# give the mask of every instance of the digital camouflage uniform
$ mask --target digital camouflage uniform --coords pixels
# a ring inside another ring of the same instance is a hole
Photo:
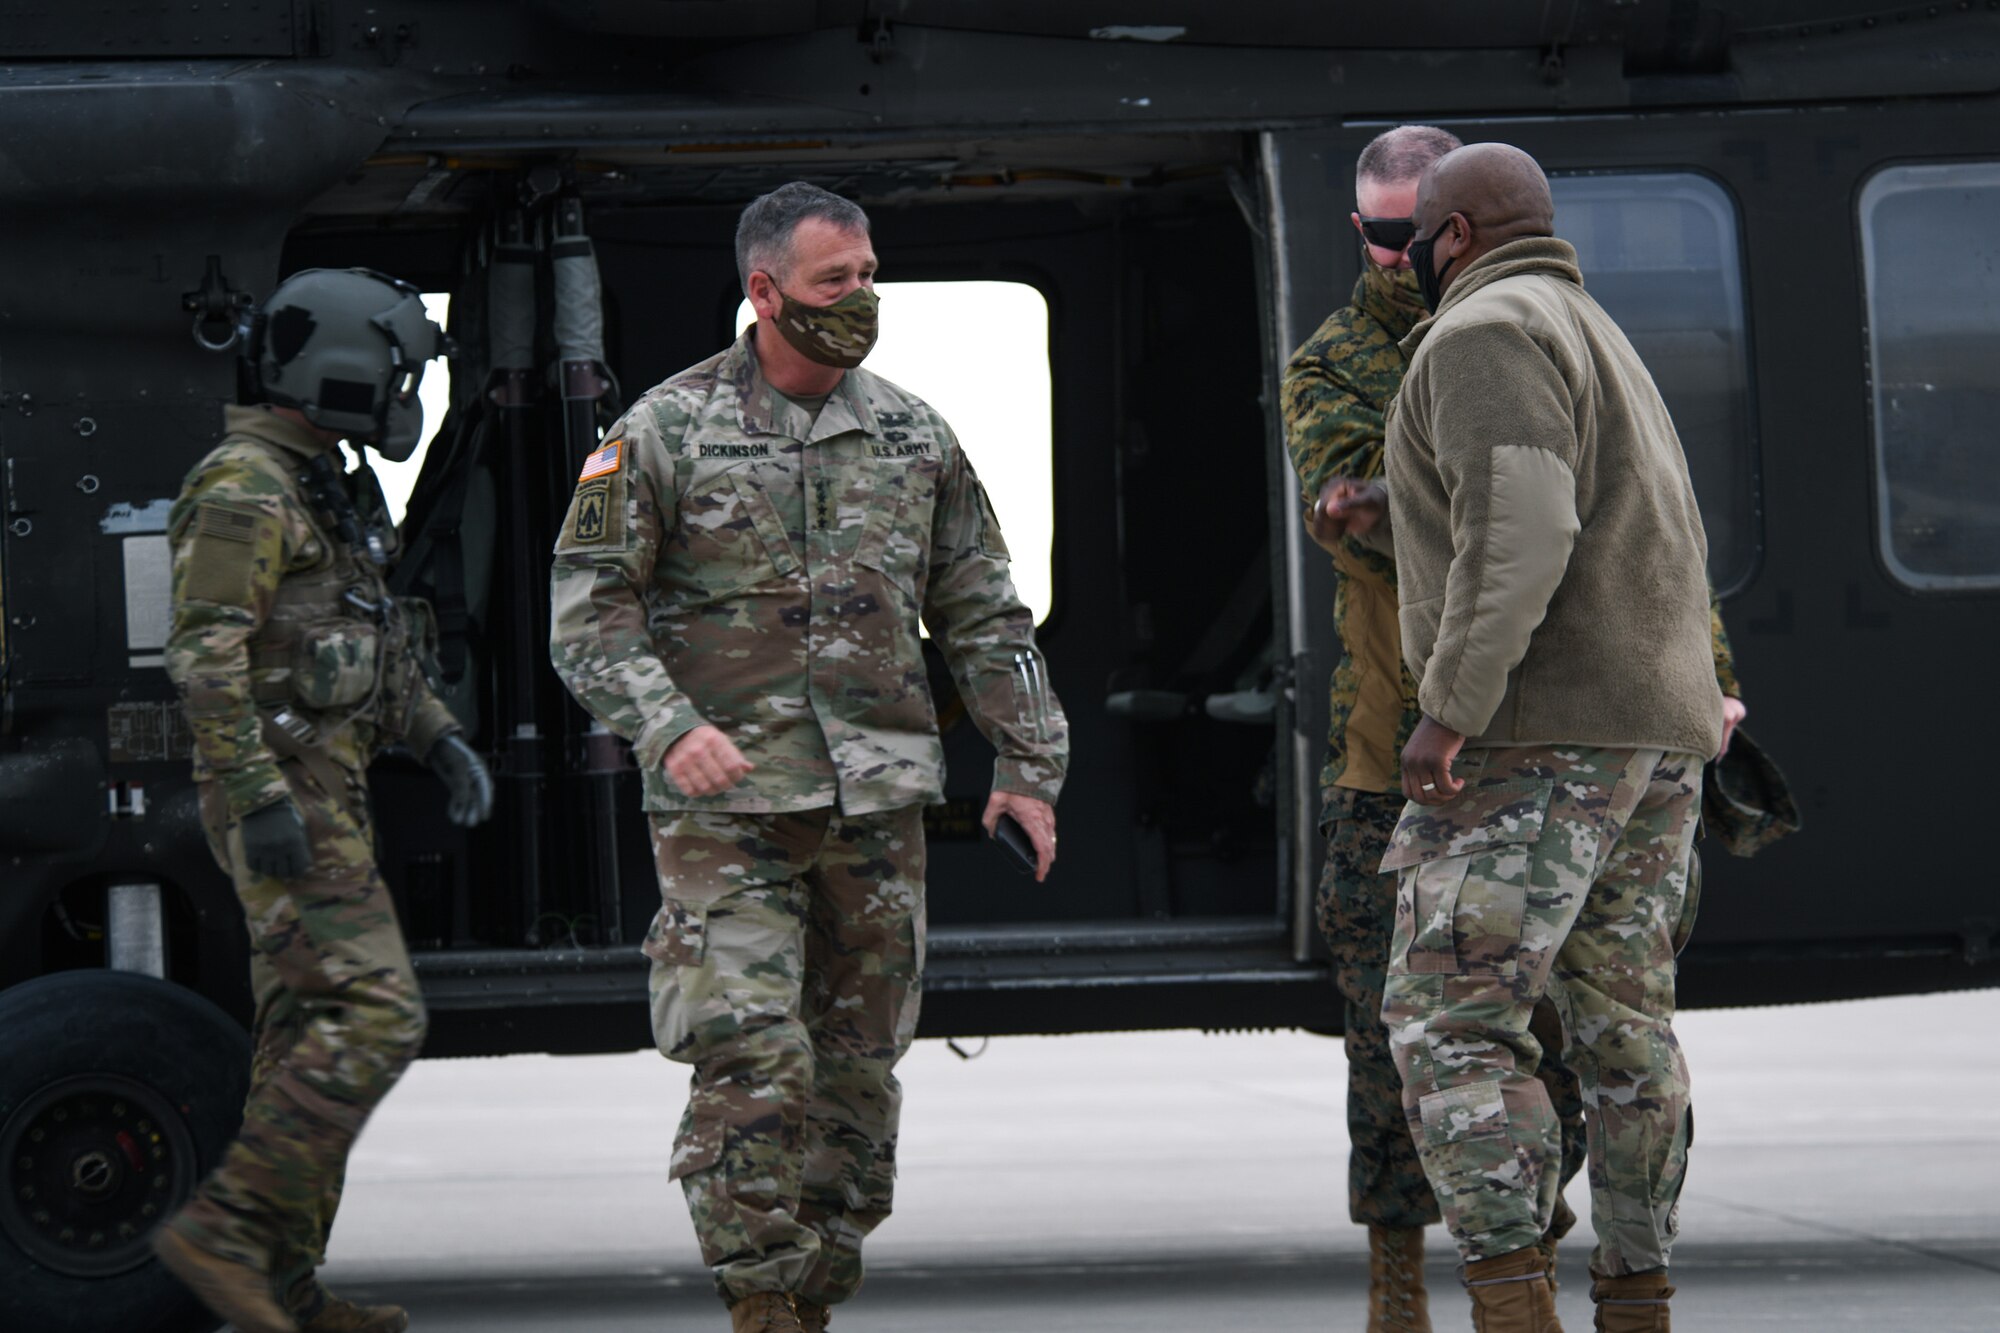
[[[751,332],[725,352],[673,377],[638,400],[586,465],[556,548],[551,656],[566,685],[593,715],[633,742],[653,826],[664,903],[648,935],[654,1032],[662,1054],[693,1066],[691,1103],[672,1154],[702,1248],[725,1300],[782,1290],[831,1306],[860,1285],[862,1239],[890,1212],[899,1093],[891,1070],[915,1032],[924,941],[922,804],[942,798],[943,759],[918,636],[920,616],[948,661],[974,719],[999,751],[993,787],[1054,802],[1066,767],[1066,727],[1052,696],[1026,687],[1016,658],[1034,653],[1032,616],[1016,595],[992,507],[947,424],[920,400],[865,370],[849,371],[815,417],[768,386],[757,367]],[[680,794],[662,768],[667,747],[703,722],[719,726],[757,767],[733,790],[699,799]]]
[[[202,819],[212,851],[234,882],[250,934],[256,1011],[252,1081],[242,1132],[172,1226],[204,1249],[270,1273],[281,1293],[309,1292],[339,1200],[347,1156],[364,1122],[419,1050],[425,1013],[387,888],[375,866],[364,773],[378,748],[401,739],[420,755],[458,724],[423,678],[411,628],[419,611],[390,599],[381,568],[351,549],[309,502],[297,473],[326,448],[311,431],[261,408],[228,407],[224,441],[191,471],[168,522],[173,558],[172,624],[165,663],[183,696],[193,737]],[[238,823],[244,816],[288,798],[302,816],[313,860],[308,874],[290,882],[257,876],[246,867]],[[372,516],[394,550],[372,473],[342,477],[365,524]]]
[[[1331,681],[1329,757],[1321,775],[1321,829],[1329,844],[1316,898],[1316,919],[1333,955],[1336,982],[1345,1002],[1343,1029],[1348,1065],[1349,1205],[1352,1222],[1392,1228],[1421,1228],[1441,1218],[1408,1129],[1402,1088],[1381,1014],[1396,899],[1396,876],[1378,869],[1405,804],[1400,792],[1400,752],[1420,718],[1414,682],[1402,660],[1394,562],[1348,537],[1336,554],[1335,626],[1343,649]],[[1376,478],[1383,470],[1384,412],[1400,385],[1408,360],[1398,343],[1426,314],[1413,276],[1366,262],[1349,306],[1335,312],[1293,356],[1282,380],[1282,402],[1289,450],[1308,508],[1333,477]],[[1564,1182],[1583,1167],[1582,1102],[1574,1080],[1554,1057],[1541,1070],[1565,1128]],[[1541,1024],[1553,1031],[1552,1013]]]
[[[1555,746],[1465,748],[1452,767],[1466,788],[1441,807],[1408,806],[1384,866],[1402,877],[1384,1011],[1406,1089],[1409,1131],[1422,1139],[1429,1177],[1466,1260],[1497,1258],[1534,1244],[1551,1221],[1559,1187],[1544,1165],[1557,1160],[1559,1127],[1538,1069],[1551,1052],[1547,1037],[1529,1031],[1530,1014],[1544,994],[1556,1005],[1568,1043],[1565,1059],[1582,1082],[1587,1110],[1593,1221],[1599,1236],[1591,1271],[1610,1278],[1667,1266],[1691,1133],[1687,1073],[1673,1030],[1675,954],[1692,924],[1686,889],[1703,766],[1699,757],[1650,749]]]
[[[1411,273],[1388,270],[1366,260],[1348,306],[1335,311],[1292,357],[1282,378],[1281,401],[1288,450],[1301,483],[1303,503],[1309,510],[1327,482],[1337,477],[1370,479],[1382,476],[1386,409],[1399,388],[1409,359],[1398,343],[1427,314]],[[1322,831],[1351,816],[1350,792],[1400,793],[1399,755],[1419,720],[1415,685],[1401,659],[1394,560],[1350,537],[1338,543],[1334,620],[1343,651],[1331,677],[1328,758],[1321,774]]]

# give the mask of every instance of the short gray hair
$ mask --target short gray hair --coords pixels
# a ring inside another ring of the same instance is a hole
[[[764,271],[780,277],[790,266],[793,235],[800,224],[815,217],[842,229],[867,235],[870,231],[868,216],[856,203],[805,181],[792,181],[752,201],[741,213],[735,235],[735,249],[740,281],[747,295],[749,275],[754,271]]]
[[[1364,180],[1387,184],[1414,181],[1431,165],[1445,155],[1463,146],[1458,137],[1443,129],[1424,125],[1401,125],[1377,135],[1363,150],[1357,162],[1356,176],[1357,188]]]

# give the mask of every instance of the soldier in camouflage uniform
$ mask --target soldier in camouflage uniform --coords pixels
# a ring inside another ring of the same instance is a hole
[[[1384,484],[1336,481],[1321,498],[1325,532],[1391,542],[1404,597],[1399,621],[1422,715],[1400,754],[1406,808],[1382,865],[1400,878],[1384,1005],[1410,1130],[1462,1257],[1475,1328],[1485,1333],[1560,1333],[1543,1241],[1558,1199],[1559,1124],[1538,1072],[1552,1045],[1530,1020],[1539,1003],[1554,1001],[1564,1057],[1584,1089],[1596,1247],[1590,1264],[1600,1333],[1667,1333],[1667,1269],[1691,1130],[1686,1069],[1672,1031],[1675,953],[1690,927],[1689,875],[1702,760],[1721,751],[1729,721],[1714,662],[1714,600],[1704,578],[1706,539],[1680,443],[1645,366],[1617,326],[1583,289],[1573,249],[1553,236],[1554,205],[1541,168],[1517,148],[1482,143],[1441,156],[1420,178],[1409,258],[1430,315],[1403,342],[1412,360],[1387,418]]]
[[[1321,774],[1320,831],[1329,841],[1316,901],[1317,921],[1333,955],[1336,982],[1345,1002],[1343,1029],[1348,1064],[1349,1206],[1351,1220],[1368,1228],[1371,1263],[1368,1333],[1423,1333],[1431,1328],[1422,1271],[1423,1229],[1441,1217],[1412,1140],[1381,1009],[1395,911],[1396,879],[1379,868],[1403,808],[1397,755],[1419,719],[1413,682],[1401,659],[1394,560],[1349,536],[1324,541],[1337,570],[1333,618],[1343,651],[1331,677],[1329,755]],[[1457,138],[1431,126],[1401,126],[1376,137],[1358,160],[1356,224],[1366,256],[1349,306],[1334,312],[1289,361],[1281,386],[1287,445],[1309,507],[1333,479],[1381,475],[1384,414],[1400,385],[1408,360],[1399,343],[1426,313],[1404,255],[1417,178],[1426,165],[1458,145]],[[1564,1183],[1583,1167],[1582,1104],[1575,1080],[1556,1058],[1541,1073],[1565,1128]],[[1557,1216],[1548,1246],[1570,1227],[1574,1215]]]
[[[588,711],[633,743],[643,778],[664,902],[646,938],[654,1035],[664,1056],[693,1066],[691,1099],[671,1155],[703,1251],[736,1330],[820,1330],[862,1281],[862,1241],[891,1210],[900,1091],[892,1070],[915,1034],[924,943],[924,804],[942,798],[942,754],[919,641],[920,617],[950,664],[961,696],[999,753],[985,826],[1008,814],[1027,828],[1043,876],[1055,856],[1054,805],[1064,774],[1068,741],[990,503],[948,425],[920,399],[857,366],[875,340],[876,306],[866,215],[839,197],[797,182],[752,203],[738,224],[738,269],[760,321],[727,351],[670,378],[637,401],[585,465],[557,545],[552,583],[552,660]]]
[[[340,1196],[347,1156],[364,1122],[419,1050],[426,1014],[386,886],[375,865],[364,771],[381,747],[399,742],[424,759],[448,785],[453,820],[468,825],[486,817],[492,788],[484,768],[428,685],[419,657],[427,608],[393,599],[384,579],[397,542],[372,471],[342,472],[337,443],[345,436],[399,460],[412,452],[421,422],[409,370],[441,351],[443,338],[412,288],[367,272],[310,270],[286,281],[245,331],[245,360],[263,402],[225,408],[225,439],[191,471],[169,520],[174,586],[166,668],[182,691],[194,740],[201,815],[214,856],[231,877],[249,926],[256,1013],[251,1089],[240,1134],[187,1206],[154,1237],[161,1259],[216,1311],[246,1333],[395,1333],[408,1323],[399,1307],[361,1308],[328,1295],[315,1279]]]
[[[1344,1041],[1348,1060],[1349,1206],[1352,1221],[1369,1227],[1371,1260],[1370,1333],[1430,1328],[1421,1265],[1423,1229],[1441,1217],[1407,1125],[1402,1090],[1381,1013],[1396,903],[1397,875],[1381,866],[1404,807],[1397,756],[1420,720],[1415,683],[1402,659],[1394,559],[1351,536],[1317,535],[1337,567],[1333,617],[1343,653],[1331,675],[1328,759],[1322,771],[1320,829],[1328,848],[1315,906],[1345,1004]],[[1432,126],[1402,126],[1376,136],[1357,162],[1357,211],[1350,219],[1362,236],[1365,260],[1349,306],[1334,312],[1289,361],[1280,389],[1288,444],[1313,529],[1321,490],[1339,478],[1377,479],[1383,471],[1384,415],[1409,363],[1401,342],[1427,313],[1406,257],[1417,179],[1426,166],[1459,145],[1455,137]],[[1550,1053],[1538,1071],[1563,1132],[1560,1183],[1566,1185],[1585,1164],[1584,1106],[1577,1080],[1562,1064],[1557,1013],[1546,1003],[1536,1008],[1535,1025]],[[1718,678],[1741,718],[1732,655],[1717,612],[1712,629]],[[1575,1220],[1558,1191],[1553,1221],[1543,1243],[1553,1267],[1555,1244]]]

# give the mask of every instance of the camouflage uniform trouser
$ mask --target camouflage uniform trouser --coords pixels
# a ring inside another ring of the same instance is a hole
[[[349,1151],[370,1114],[416,1056],[426,1029],[426,1015],[388,889],[374,863],[364,789],[357,778],[339,796],[330,796],[294,763],[284,764],[293,801],[304,819],[314,864],[306,876],[291,882],[258,877],[244,867],[242,841],[217,784],[204,782],[200,798],[204,827],[217,861],[230,873],[246,916],[252,951],[252,983],[257,1002],[251,1087],[239,1136],[171,1225],[205,1249],[272,1273],[274,1290],[288,1297],[311,1292],[301,1285],[320,1264],[339,1200]]]
[[[1419,1159],[1403,1104],[1403,1083],[1390,1050],[1389,1033],[1382,1016],[1384,986],[1396,914],[1397,876],[1379,869],[1406,802],[1399,796],[1357,791],[1350,794],[1348,814],[1334,823],[1316,899],[1316,920],[1332,954],[1336,985],[1344,1000],[1344,1043],[1348,1066],[1347,1118],[1350,1143],[1348,1188],[1350,1218],[1356,1224],[1415,1229],[1440,1221],[1438,1205]],[[1576,1080],[1552,1049],[1538,1071],[1562,1128],[1561,1185],[1566,1185],[1585,1165],[1582,1097]],[[1545,1001],[1536,1007],[1534,1029],[1558,1048],[1560,1026],[1552,1005]],[[1553,1227],[1564,1235],[1575,1219],[1564,1204]]]
[[[830,808],[776,815],[681,812],[653,816],[653,833],[664,903],[647,936],[653,1033],[663,1055],[693,1066],[690,1102],[674,1147],[670,1175],[681,1180],[701,1250],[725,1302],[765,1290],[795,1291],[825,1306],[850,1298],[863,1280],[862,1241],[891,1212],[901,1088],[891,1070],[909,1047],[917,1022],[924,941],[923,871],[925,847],[920,807],[848,817]]]
[[[1554,1001],[1585,1098],[1593,1220],[1598,1238],[1591,1269],[1608,1277],[1659,1269],[1668,1264],[1691,1132],[1687,1070],[1672,1029],[1675,946],[1685,938],[1688,872],[1700,788],[1701,760],[1655,749],[1544,746],[1464,751],[1453,770],[1467,785],[1448,805],[1408,807],[1384,866],[1402,872],[1384,1012],[1404,1082],[1407,1120],[1449,1226],[1467,1260],[1504,1255],[1534,1243],[1550,1220],[1558,1185],[1547,1169],[1558,1151],[1556,1118],[1537,1072],[1545,1054],[1528,1018],[1542,994]]]

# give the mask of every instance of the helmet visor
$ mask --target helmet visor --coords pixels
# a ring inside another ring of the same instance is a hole
[[[391,373],[386,387],[389,403],[405,407],[416,400],[430,359],[445,354],[448,342],[444,331],[429,318],[417,289],[406,283],[396,282],[403,299],[371,320],[389,342],[391,351]]]
[[[403,298],[371,319],[389,343],[390,367],[377,450],[386,458],[398,461],[409,458],[421,436],[423,412],[419,396],[429,359],[444,354],[447,344],[443,330],[430,320],[422,302],[421,294],[413,285],[383,276]]]

